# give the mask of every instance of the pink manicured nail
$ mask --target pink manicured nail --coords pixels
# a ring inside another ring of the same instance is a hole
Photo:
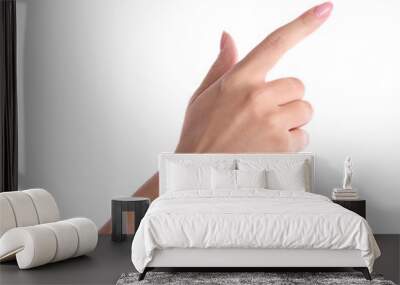
[[[314,8],[314,14],[319,18],[324,18],[328,16],[332,10],[333,8],[333,4],[330,2],[326,2],[322,4],[321,4]]]
[[[220,50],[223,50],[226,42],[227,36],[227,34],[224,30],[221,36],[220,43]]]

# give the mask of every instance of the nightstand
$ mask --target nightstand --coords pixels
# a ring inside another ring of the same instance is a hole
[[[150,199],[143,197],[121,197],[117,198],[112,198],[112,241],[121,241],[125,240],[128,236],[133,237],[134,232],[138,229],[139,225],[147,210],[150,204]]]
[[[361,216],[361,217],[366,218],[366,200],[331,200],[335,203],[340,205],[345,208],[354,212]]]

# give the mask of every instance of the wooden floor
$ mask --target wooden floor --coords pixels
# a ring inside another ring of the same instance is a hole
[[[99,243],[95,251],[87,256],[80,257],[28,270],[19,270],[15,262],[11,262],[0,264],[0,285],[13,284],[115,284],[121,274],[125,272],[134,271],[130,256],[130,248],[131,244],[129,241],[118,243],[111,242],[110,237],[106,236],[99,237]],[[376,261],[374,271],[378,273],[384,274],[385,278],[393,281],[399,284],[400,276],[400,235],[375,235],[376,239],[382,252],[382,256]]]

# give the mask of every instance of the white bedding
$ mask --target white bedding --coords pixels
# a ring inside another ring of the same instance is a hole
[[[132,244],[132,261],[136,269],[141,273],[152,258],[155,249],[176,248],[270,248],[335,249],[359,249],[367,267],[372,272],[374,260],[379,256],[380,252],[368,223],[360,216],[332,202],[324,196],[304,192],[271,190],[243,189],[239,191],[187,191],[166,193],[154,201],[140,224]]]

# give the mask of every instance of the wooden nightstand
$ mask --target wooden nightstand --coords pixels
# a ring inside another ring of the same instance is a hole
[[[356,213],[364,218],[366,218],[366,200],[332,200],[333,202],[342,206],[343,207]]]

